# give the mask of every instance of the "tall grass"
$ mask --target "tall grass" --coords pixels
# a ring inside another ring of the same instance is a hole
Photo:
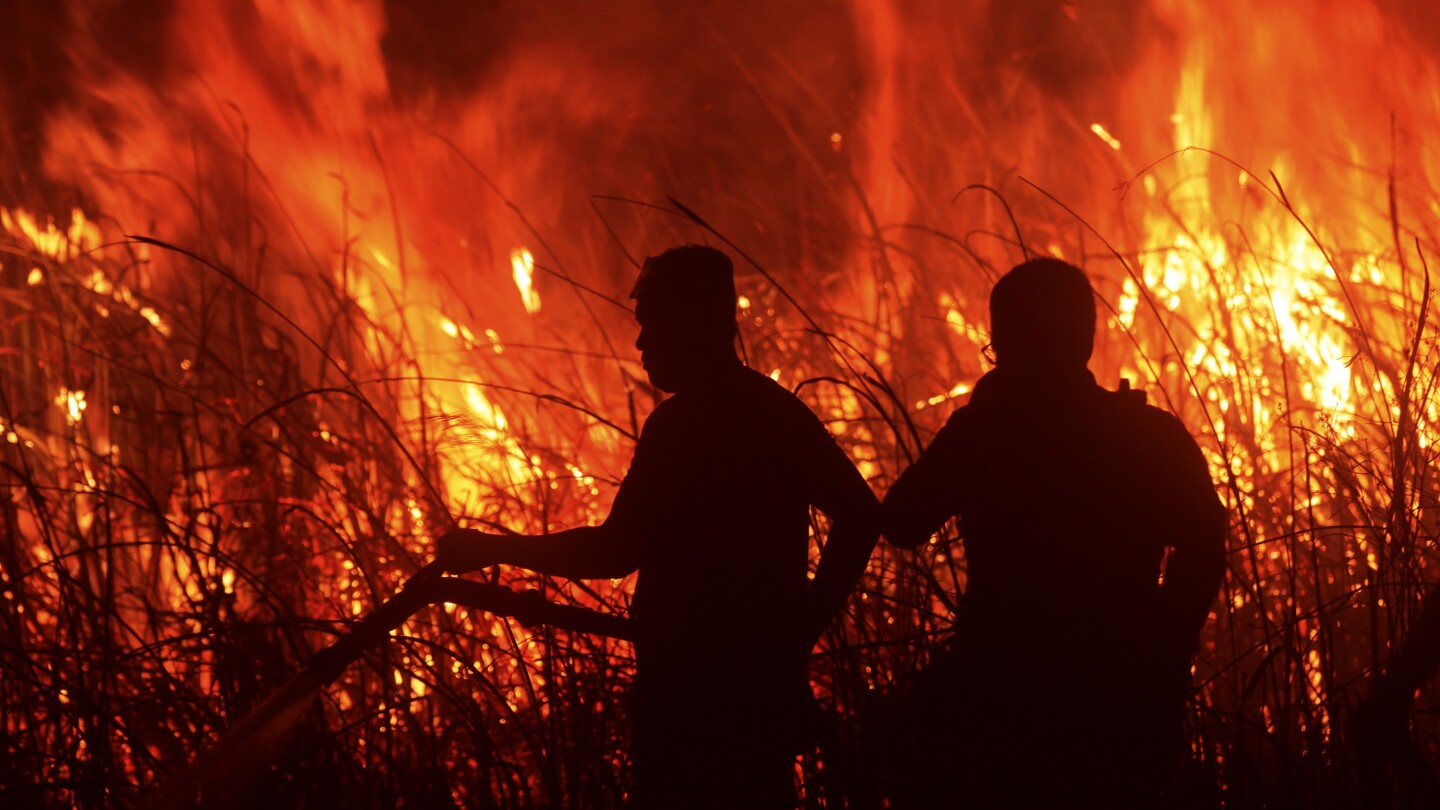
[[[442,344],[430,311],[406,301],[396,277],[356,253],[323,258],[337,273],[314,272],[301,249],[199,237],[183,251],[121,237],[118,227],[37,238],[12,224],[0,249],[4,519],[0,590],[3,733],[0,803],[19,806],[135,807],[357,616],[383,601],[429,554],[429,540],[452,520],[535,532],[603,518],[652,395],[628,354],[628,316],[584,287],[623,299],[616,282],[542,259],[550,292],[579,295],[586,318],[552,322],[529,343],[482,337],[484,307]],[[957,215],[933,210],[838,237],[818,255],[845,256],[845,267],[776,267],[681,204],[641,210],[647,240],[720,242],[740,261],[744,355],[810,403],[881,493],[924,447],[983,369],[984,306],[990,282],[1029,250],[1054,251],[1088,267],[1111,313],[1094,366],[1103,384],[1126,375],[1193,428],[1231,515],[1229,573],[1197,657],[1188,731],[1193,757],[1175,786],[1198,803],[1240,807],[1345,805],[1355,796],[1343,726],[1417,609],[1435,554],[1436,316],[1425,262],[1435,238],[1433,218],[1381,211],[1394,236],[1354,242],[1305,219],[1273,179],[1240,222],[1179,201],[1092,228],[1033,187],[963,193]],[[623,799],[629,645],[554,629],[530,629],[455,607],[425,610],[329,689],[249,801],[288,806],[614,807]],[[801,761],[810,806],[860,806],[883,791],[889,767],[877,722],[945,634],[965,583],[963,548],[951,527],[917,555],[881,546],[844,617],[828,630],[812,664],[822,746]],[[487,575],[567,603],[623,613],[629,583],[566,583],[509,570]],[[1415,738],[1432,760],[1440,750],[1434,683],[1415,713]]]
[[[384,600],[428,552],[421,515],[447,526],[421,480],[438,466],[440,448],[474,444],[465,420],[400,418],[403,380],[415,380],[397,343],[321,280],[307,289],[331,333],[301,336],[227,272],[199,266],[198,295],[151,300],[144,291],[151,262],[193,261],[127,243],[89,251],[69,242],[53,257],[18,239],[5,248],[6,280],[33,266],[6,290],[5,464],[4,663],[5,803],[93,806],[136,805],[357,616]],[[620,783],[622,652],[601,640],[528,630],[457,610],[431,609],[333,687],[293,740],[276,771],[249,800],[316,806],[464,803],[469,806],[527,807],[582,795],[586,806],[615,805]],[[567,493],[533,500],[516,491],[492,500],[494,513],[524,521],[566,502]],[[302,358],[312,337],[327,360],[306,380]],[[336,367],[364,368],[373,382],[334,383]],[[368,347],[393,365],[355,360]],[[96,272],[126,289],[96,290]],[[162,313],[159,329],[139,313],[151,306]],[[55,397],[61,390],[84,393],[82,401]]]

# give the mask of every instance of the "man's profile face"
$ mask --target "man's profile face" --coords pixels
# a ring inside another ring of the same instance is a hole
[[[672,312],[666,311],[650,298],[637,299],[636,318],[640,328],[635,345],[641,353],[642,364],[653,386],[668,393],[673,393],[683,386],[693,360],[691,346],[693,334],[684,325],[684,320]]]

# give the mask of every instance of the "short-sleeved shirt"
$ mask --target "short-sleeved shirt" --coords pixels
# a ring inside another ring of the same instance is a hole
[[[738,364],[700,386],[674,395],[659,406],[648,419],[607,522],[630,540],[639,572],[631,612],[638,634],[637,650],[641,681],[716,667],[732,672],[751,665],[762,671],[779,658],[802,660],[808,652],[795,632],[808,583],[809,506],[833,504],[869,492],[867,485],[815,415],[792,394],[768,377]]]

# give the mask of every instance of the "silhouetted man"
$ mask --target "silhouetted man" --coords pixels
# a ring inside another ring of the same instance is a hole
[[[636,345],[652,384],[672,395],[647,420],[627,474],[604,524],[535,537],[496,536],[460,529],[441,539],[439,559],[449,570],[463,572],[501,562],[571,578],[614,578],[640,571],[630,612],[637,629],[637,669],[633,700],[634,806],[649,808],[747,808],[794,807],[793,770],[802,711],[809,703],[807,657],[819,634],[852,590],[878,538],[878,505],[868,486],[813,413],[784,387],[743,365],[736,356],[733,269],[725,254],[704,246],[685,246],[646,260],[633,292],[640,332]],[[810,506],[828,514],[833,524],[813,581],[807,580]]]
[[[984,376],[918,460],[892,486],[882,508],[884,533],[892,543],[909,549],[929,539],[949,518],[958,517],[968,576],[950,647],[937,653],[916,687],[915,722],[920,764],[904,789],[920,807],[1135,806],[1157,800],[1163,759],[1177,751],[1191,656],[1224,572],[1224,515],[1199,448],[1176,417],[1146,405],[1141,392],[1102,390],[1087,369],[1095,328],[1094,294],[1082,269],[1048,257],[1021,263],[995,284],[990,301],[994,370]]]

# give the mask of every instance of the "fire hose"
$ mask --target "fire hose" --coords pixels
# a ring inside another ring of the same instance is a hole
[[[241,790],[268,762],[316,696],[326,686],[338,679],[345,669],[421,609],[433,604],[451,603],[513,619],[526,626],[543,625],[632,641],[632,626],[626,618],[581,607],[552,603],[536,590],[518,591],[502,586],[443,576],[433,562],[408,580],[394,596],[353,624],[346,633],[311,658],[303,668],[229,729],[184,771],[171,781],[151,806],[160,809],[203,806],[216,807],[240,799]]]

